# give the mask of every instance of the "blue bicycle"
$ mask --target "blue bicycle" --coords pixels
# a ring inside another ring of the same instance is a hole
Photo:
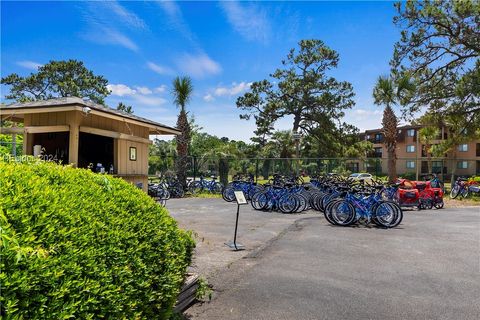
[[[202,176],[201,175],[200,180],[196,181],[192,181],[189,185],[188,188],[191,193],[194,194],[206,191],[213,193],[221,193],[223,189],[223,187],[221,183],[217,181],[215,176],[211,176],[211,180],[207,180]]]
[[[250,200],[254,194],[258,192],[263,190],[263,186],[257,185],[254,181],[253,176],[249,176],[248,180],[241,180],[240,177],[235,177],[236,179],[230,183],[223,189],[222,194],[223,199],[228,202],[231,202],[235,200],[235,196],[234,191],[243,191],[247,199]]]
[[[383,200],[380,192],[369,193],[368,195],[364,192],[358,193],[348,192],[347,193],[344,199],[335,201],[330,205],[328,207],[325,214],[329,214],[330,219],[326,219],[330,222],[333,221],[335,225],[348,226],[356,222],[364,220],[367,224],[372,221],[379,226],[386,228],[392,228],[398,226],[401,222],[403,218],[403,213],[400,207],[395,202]]]

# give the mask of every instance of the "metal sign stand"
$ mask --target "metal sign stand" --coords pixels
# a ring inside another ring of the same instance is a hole
[[[234,191],[237,203],[236,223],[235,224],[234,238],[233,241],[230,241],[224,244],[226,245],[235,251],[239,251],[245,249],[244,245],[241,244],[236,242],[237,236],[238,225],[239,215],[240,206],[248,203],[243,192],[244,191]]]

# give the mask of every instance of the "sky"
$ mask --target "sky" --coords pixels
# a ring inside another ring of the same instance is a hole
[[[133,107],[135,114],[171,126],[175,126],[178,110],[172,102],[171,84],[174,77],[187,75],[192,78],[194,89],[192,100],[187,108],[205,132],[230,139],[249,141],[255,129],[254,121],[241,120],[235,104],[236,98],[247,91],[251,82],[265,79],[278,68],[290,49],[295,48],[301,39],[319,39],[340,54],[339,68],[328,74],[353,84],[356,106],[346,112],[345,121],[355,125],[362,130],[380,127],[382,108],[373,104],[372,92],[377,76],[388,74],[394,43],[400,38],[400,30],[391,23],[395,12],[392,2],[334,2],[255,2],[235,1],[215,2],[119,1],[99,2],[61,1],[48,2],[44,1],[26,2],[1,1],[1,60],[0,72],[2,77],[14,72],[26,76],[50,60],[76,59],[83,61],[87,68],[109,80],[109,88],[113,93],[105,100],[108,106],[113,107],[122,102]],[[276,129],[292,129],[292,119],[286,118],[276,124]],[[1,86],[1,98],[3,102],[9,87]]]

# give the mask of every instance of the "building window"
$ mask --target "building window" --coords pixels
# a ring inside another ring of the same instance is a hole
[[[458,161],[457,164],[457,168],[460,169],[468,169],[468,161]]]
[[[479,157],[480,157],[480,143],[476,143],[476,156]]]
[[[377,157],[381,158],[382,156],[382,147],[375,147],[374,150],[374,156]]]
[[[407,145],[406,151],[409,153],[411,153],[415,152],[415,145]]]
[[[460,144],[462,145],[458,145],[458,151],[463,152],[467,152],[468,150],[468,144]]]
[[[407,132],[407,136],[410,137],[414,137],[415,135],[415,129],[408,129]]]
[[[347,163],[346,167],[348,168],[346,169],[352,172],[359,172],[359,163],[355,162],[353,163]]]
[[[381,133],[377,133],[376,135],[375,133],[375,141],[380,142],[382,139],[382,135]]]
[[[443,165],[442,161],[432,161],[432,172],[434,173],[438,173],[442,172],[442,169]]]
[[[370,135],[366,135],[366,139],[369,140],[370,140],[371,136]]]
[[[406,161],[406,168],[409,169],[414,169],[415,167],[415,161]]]

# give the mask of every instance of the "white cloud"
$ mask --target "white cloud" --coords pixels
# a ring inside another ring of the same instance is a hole
[[[164,104],[168,101],[165,99],[160,97],[152,96],[138,95],[133,96],[134,99],[137,103],[149,106],[159,106]]]
[[[118,30],[119,26],[127,26],[144,29],[146,28],[144,22],[134,14],[130,12],[116,2],[96,2],[82,2],[79,6],[81,9],[81,15],[87,27],[87,31],[80,34],[83,39],[96,43],[106,45],[118,45],[138,53],[139,49],[136,43],[126,35]]]
[[[365,108],[355,108],[345,111],[345,119],[344,117],[345,122],[349,123],[358,127],[362,131],[369,129],[377,128],[381,128],[381,122],[383,111],[384,110],[380,108],[376,108],[372,103],[372,108],[367,107]]]
[[[143,86],[135,86],[134,89],[128,85],[122,84],[110,84],[106,86],[111,92],[111,96],[116,96],[123,97],[125,103],[129,104],[133,104],[134,109],[136,106],[136,104],[150,106],[157,106],[165,104],[167,100],[157,95],[152,94],[155,93],[160,93],[164,91],[159,92],[158,89],[163,87],[163,86],[153,89]]]
[[[162,93],[166,91],[167,87],[166,85],[161,85],[161,86],[154,88],[154,92],[158,93]]]
[[[160,0],[162,1],[158,1],[158,3],[161,7],[169,16],[173,17],[177,16],[181,14],[180,10],[176,3],[174,1],[170,1]]]
[[[126,24],[139,29],[147,29],[145,22],[135,14],[134,13],[129,11],[124,7],[121,5],[116,1],[106,1],[104,2],[99,2],[103,5],[108,6],[113,13],[118,17],[119,17],[122,22],[126,23]]]
[[[206,94],[203,98],[204,101],[209,102],[215,101],[215,99],[212,94]]]
[[[374,110],[358,109],[354,109],[353,112],[355,115],[367,117],[365,116],[371,116],[383,114],[381,110]]]
[[[16,64],[22,67],[33,70],[38,70],[38,68],[42,66],[42,64],[32,61],[26,60],[24,61],[17,61]]]
[[[264,43],[269,42],[271,28],[269,19],[268,19],[265,11],[260,9],[256,4],[246,4],[235,1],[225,1],[220,3],[227,16],[228,21],[232,25],[233,29],[239,33],[244,38],[250,41],[256,41]]]
[[[107,89],[110,90],[112,95],[119,96],[128,96],[135,95],[137,91],[131,88],[126,85],[122,84],[109,84],[108,86],[107,84]]]
[[[116,30],[107,28],[105,28],[104,39],[105,43],[107,43],[119,45],[136,52],[137,50],[138,52],[138,46],[129,38],[125,35]]]
[[[217,87],[213,93],[217,96],[233,96],[243,92],[249,89],[252,83],[241,82],[237,84],[235,81],[230,87]]]
[[[203,53],[198,55],[185,54],[180,57],[177,61],[177,67],[186,74],[196,78],[202,78],[209,75],[213,75],[221,73],[222,69],[219,63],[213,60],[206,54]]]
[[[126,48],[136,52],[138,51],[138,46],[128,37],[117,30],[104,26],[98,25],[92,29],[95,31],[91,31],[82,35],[83,38],[89,41],[100,44],[105,44],[118,45]]]
[[[135,86],[137,87],[135,87],[137,91],[141,94],[146,95],[148,95],[153,93],[153,91],[147,87]]]
[[[162,0],[157,2],[161,9],[164,11],[168,18],[167,26],[179,32],[182,36],[188,40],[193,44],[198,47],[198,45],[194,35],[185,21],[183,15],[179,6],[173,1],[166,1]]]
[[[174,74],[174,70],[171,69],[171,68],[157,64],[153,62],[149,61],[148,63],[147,61],[147,67],[151,70],[159,74],[164,75],[170,75]]]

